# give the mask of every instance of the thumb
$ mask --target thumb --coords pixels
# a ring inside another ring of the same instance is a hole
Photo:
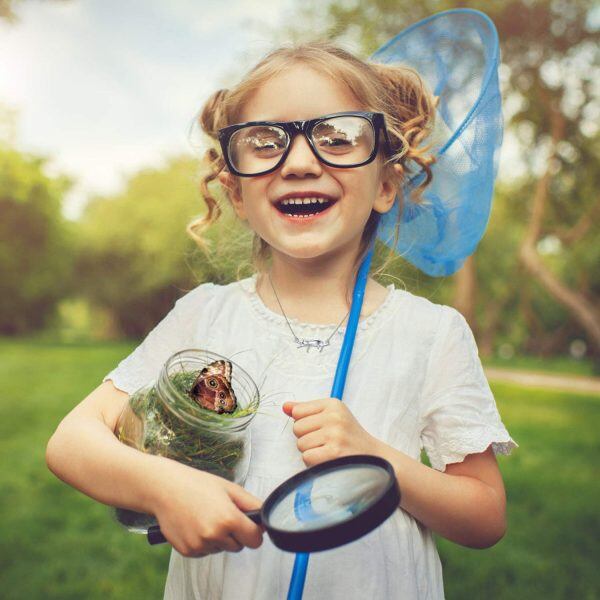
[[[256,510],[262,508],[263,501],[258,498],[247,491],[242,487],[238,485],[233,485],[230,489],[230,497],[239,509],[243,511]]]

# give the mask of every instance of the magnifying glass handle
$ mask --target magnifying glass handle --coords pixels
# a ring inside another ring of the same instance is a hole
[[[162,533],[159,525],[153,525],[148,528],[147,535],[148,542],[150,545],[154,545],[167,542],[167,540]],[[257,526],[262,524],[261,512],[259,508],[258,510],[244,511],[244,514],[253,521]]]
[[[248,511],[244,511],[244,514],[249,518],[256,524],[258,525],[262,525],[262,520],[261,511],[262,510],[258,509],[256,510]]]
[[[160,525],[153,525],[148,528],[147,534],[147,538],[150,545],[153,545],[167,542],[166,538],[165,538],[160,529]]]

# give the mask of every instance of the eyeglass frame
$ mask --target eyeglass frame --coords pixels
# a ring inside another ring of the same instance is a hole
[[[379,112],[351,111],[344,111],[326,115],[313,119],[288,121],[284,122],[276,121],[253,121],[231,125],[218,130],[218,138],[226,165],[232,174],[242,177],[252,177],[259,176],[274,172],[284,163],[290,152],[292,144],[296,135],[303,134],[311,150],[317,159],[324,164],[336,168],[354,168],[366,165],[374,160],[379,150],[379,143],[380,139],[379,132],[383,129],[384,139],[384,149],[388,154],[392,154],[390,141],[385,122],[384,114]],[[331,118],[344,116],[356,116],[361,117],[368,121],[373,129],[374,135],[374,143],[372,152],[367,159],[359,163],[344,165],[335,164],[325,159],[320,155],[311,138],[311,134],[316,125]],[[233,165],[230,159],[228,149],[230,140],[234,133],[243,128],[257,125],[274,126],[284,130],[288,140],[287,146],[277,163],[272,167],[266,170],[251,174],[239,172]]]

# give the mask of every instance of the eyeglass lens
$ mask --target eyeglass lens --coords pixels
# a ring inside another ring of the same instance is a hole
[[[315,150],[320,158],[335,165],[344,166],[357,165],[367,160],[373,152],[375,141],[374,130],[369,120],[359,116],[341,116],[327,119],[316,124],[310,133]],[[230,161],[238,172],[246,174],[260,173],[268,170],[277,165],[288,146],[290,139],[285,130],[277,126],[253,125],[237,130],[230,138],[228,148]]]

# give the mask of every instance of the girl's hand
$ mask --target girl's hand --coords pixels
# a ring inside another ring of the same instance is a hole
[[[293,431],[298,439],[297,445],[306,466],[313,466],[329,460],[344,456],[358,454],[373,454],[379,442],[362,427],[343,402],[334,398],[325,398],[301,403],[295,402],[287,402],[283,404],[283,411],[295,420]]]
[[[245,547],[258,548],[262,542],[263,529],[244,515],[242,511],[258,509],[262,506],[262,501],[248,492],[242,487],[217,476],[190,467],[169,459],[164,459],[152,498],[152,513],[157,517],[162,533],[175,549],[181,554],[188,557],[198,557],[223,551],[238,552]]]

